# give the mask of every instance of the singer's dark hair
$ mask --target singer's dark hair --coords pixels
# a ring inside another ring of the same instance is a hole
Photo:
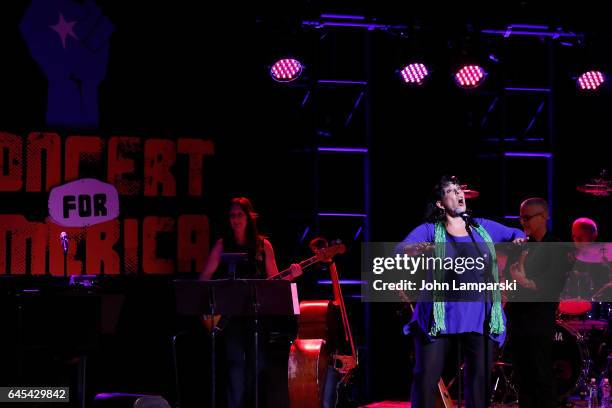
[[[449,185],[454,184],[459,186],[460,182],[456,176],[443,175],[433,189],[428,200],[425,216],[425,221],[435,223],[441,221],[445,221],[445,212],[436,205],[436,201],[441,201],[445,194],[444,191]]]

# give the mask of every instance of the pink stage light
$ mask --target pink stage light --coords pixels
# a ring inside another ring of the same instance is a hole
[[[589,71],[584,73],[577,79],[577,83],[580,90],[597,90],[605,81],[605,77],[603,73],[599,71]]]
[[[421,63],[412,63],[404,67],[400,72],[403,81],[408,84],[422,85],[429,73],[425,65]]]
[[[459,87],[466,89],[478,87],[483,81],[485,77],[486,73],[484,69],[477,65],[463,65],[455,74],[455,81]]]
[[[271,67],[270,72],[271,75],[274,80],[280,82],[290,82],[297,79],[301,74],[303,70],[303,65],[297,60],[288,58],[286,59],[280,59]]]

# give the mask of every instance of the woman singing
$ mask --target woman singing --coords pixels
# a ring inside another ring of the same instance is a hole
[[[490,371],[493,341],[503,343],[505,336],[505,318],[501,304],[500,291],[482,293],[466,292],[456,297],[457,293],[444,293],[434,292],[432,297],[417,302],[412,321],[409,326],[414,339],[416,357],[411,395],[412,406],[418,408],[433,408],[437,384],[444,367],[445,358],[450,348],[451,341],[457,340],[462,344],[465,361],[465,402],[467,408],[483,408],[487,406],[488,395],[487,384]],[[458,180],[454,177],[443,176],[432,192],[425,223],[421,224],[408,234],[397,250],[411,254],[417,243],[434,243],[433,257],[442,259],[477,258],[484,260],[484,268],[458,271],[439,268],[427,271],[427,280],[463,283],[495,282],[499,280],[494,243],[513,241],[520,242],[524,237],[523,232],[486,219],[472,219],[466,216],[466,201]]]

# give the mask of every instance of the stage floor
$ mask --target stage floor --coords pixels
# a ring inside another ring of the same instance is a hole
[[[410,408],[411,406],[410,402],[400,401],[383,401],[379,402],[376,402],[361,406],[359,408]],[[491,406],[491,408],[518,408],[518,404],[496,404]],[[456,407],[456,401],[454,401],[453,406]]]

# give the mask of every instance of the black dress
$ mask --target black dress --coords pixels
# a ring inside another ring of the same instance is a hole
[[[221,371],[227,371],[227,383],[226,387],[227,403],[228,408],[238,408],[254,406],[254,362],[255,358],[254,327],[254,319],[243,317],[232,317],[224,320],[223,327],[219,336],[225,349],[225,361],[220,361],[220,364],[226,364]],[[265,262],[265,254],[262,243],[259,250],[238,245],[225,239],[223,245],[224,253],[248,253],[248,262],[236,264],[236,279],[265,279],[266,275]],[[265,337],[266,330],[260,326],[259,334],[258,362],[260,406],[266,406],[263,402],[265,386],[265,345],[267,341]],[[228,266],[222,263],[213,276],[214,279],[231,279]]]

